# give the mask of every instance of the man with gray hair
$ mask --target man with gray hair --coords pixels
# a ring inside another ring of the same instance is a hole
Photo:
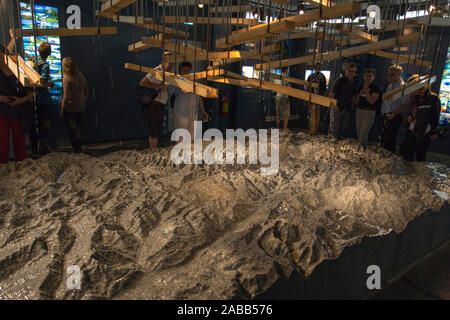
[[[380,129],[382,133],[380,136],[380,143],[382,147],[394,153],[396,150],[396,141],[399,128],[402,122],[403,117],[402,115],[404,111],[408,109],[410,100],[409,96],[407,95],[392,101],[384,101],[381,108]],[[398,65],[392,65],[388,70],[388,82],[390,82],[386,90],[387,93],[404,85],[404,81],[402,79],[403,68]]]

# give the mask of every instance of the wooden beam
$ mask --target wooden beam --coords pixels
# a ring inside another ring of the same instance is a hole
[[[10,70],[19,81],[24,87],[40,87],[42,84],[42,77],[32,68],[24,61],[22,57],[19,56],[19,69],[15,60],[15,56],[11,56],[4,54],[4,62]]]
[[[211,67],[208,68],[212,68],[211,69],[220,67],[247,59],[254,58],[261,55],[261,51],[258,49],[254,49],[256,50],[248,51],[241,51],[241,58],[225,59]],[[263,48],[262,52],[265,54],[271,53],[280,50],[281,46],[280,44],[273,44],[275,45],[270,45]]]
[[[222,70],[224,75],[227,76],[232,77],[239,80],[247,80],[248,78],[239,74],[226,70],[222,69],[218,69],[221,70]]]
[[[216,47],[220,48],[224,48],[236,45],[253,40],[255,40],[272,35],[272,34],[288,32],[293,31],[295,27],[295,23],[291,21],[278,21],[270,23],[270,27],[266,22],[263,27],[259,27],[258,29],[249,29],[248,31],[233,35],[228,36],[230,37],[223,38],[216,40]]]
[[[42,84],[42,76],[31,66],[20,56],[18,56],[19,65],[20,67],[30,80],[31,84],[34,86],[41,86]]]
[[[419,32],[399,37],[397,38],[392,38],[376,42],[342,50],[322,54],[322,59],[329,61],[341,59],[341,58],[355,56],[368,53],[379,50],[386,49],[405,44],[420,41],[422,36]],[[274,68],[295,65],[303,63],[311,63],[320,62],[321,55],[307,55],[309,56],[298,57],[270,63],[258,64],[255,69],[267,70]]]
[[[427,67],[432,66],[432,62],[419,59],[416,59],[413,54],[410,56],[405,54],[399,55],[395,53],[387,52],[379,50],[371,52],[368,53],[371,54],[389,59],[393,60],[397,60],[397,57],[400,63],[408,63]]]
[[[200,96],[207,98],[218,98],[218,89],[207,86],[196,82],[195,84],[191,81],[177,76],[172,73],[166,72],[165,71],[163,76],[163,71],[147,67],[129,63],[125,63],[125,68],[127,69],[154,74],[157,80],[164,81],[165,85],[171,85],[176,86],[182,89],[187,92],[192,92]]]
[[[283,80],[289,82],[305,86],[309,86],[310,82],[305,80],[289,77],[280,75],[268,72],[265,73],[269,78]],[[318,87],[318,84],[316,83],[312,83],[313,88],[314,87]]]
[[[274,2],[281,4],[288,4],[289,2],[289,0],[271,0]]]
[[[347,38],[342,40],[342,44],[340,40],[334,42],[335,47],[344,47],[356,44],[360,44],[366,42],[368,42],[359,38],[357,39],[353,39]]]
[[[254,7],[251,5],[235,5],[233,6],[218,7],[216,6],[210,6],[209,11],[210,9],[211,14],[217,15],[215,14],[221,14],[225,13],[226,14],[230,12],[236,12],[241,13],[254,11],[253,10]]]
[[[428,24],[430,26],[450,27],[450,18],[446,17],[432,17],[430,22],[430,18],[427,16],[423,16],[425,17],[413,18],[413,22],[418,25],[424,24],[424,25]]]
[[[382,20],[381,23],[381,29],[374,29],[374,31],[379,32],[384,32],[389,31],[400,30],[402,29],[404,24],[405,24],[405,28],[408,27],[412,27],[416,24],[414,20],[410,18],[403,20],[393,20],[395,21],[387,20]]]
[[[416,59],[407,55],[402,55],[398,56],[397,54],[379,50],[368,53],[371,54],[390,59],[395,60],[398,58],[398,61],[404,63],[408,63],[426,66],[431,66],[432,64],[431,62],[418,59]],[[359,30],[355,29],[350,32],[350,27],[341,25],[336,25],[336,29],[342,32],[348,33],[349,34],[353,34],[361,39],[365,42],[373,43],[378,41],[378,36],[374,36],[366,33]],[[350,40],[349,43],[353,44],[358,43],[358,41]],[[373,36],[373,41],[372,39]]]
[[[357,29],[358,28],[351,28],[347,25],[340,24],[335,26],[336,30],[340,31],[341,32],[349,34],[351,36],[359,38],[367,42],[372,43],[377,42],[378,40],[378,36],[376,35],[372,35],[370,34]]]
[[[167,46],[171,38],[170,35],[166,35],[165,38],[163,34],[158,34],[153,37],[146,37],[142,40],[136,43],[132,44],[128,46],[128,51],[133,52],[138,52],[142,51],[151,47],[157,47],[161,48]],[[164,46],[163,42],[165,42]],[[162,40],[164,39],[165,41]]]
[[[301,26],[313,22],[321,20],[330,19],[338,17],[345,15],[349,15],[361,11],[361,4],[356,2],[346,2],[348,3],[339,4],[334,6],[330,8],[326,7],[323,7],[322,10],[318,9],[305,12],[303,15],[296,15],[284,18],[276,22],[289,21],[294,22],[296,26]],[[232,35],[238,34],[243,32],[247,32],[251,30],[255,30],[261,28],[265,28],[267,24],[260,24],[247,29],[242,29],[232,32]]]
[[[177,54],[176,56],[174,55],[168,57],[168,61],[174,63],[175,61],[179,62],[184,61],[203,61],[207,60],[214,61],[219,61],[225,59],[238,59],[242,60],[242,58],[246,59],[249,55],[249,51],[228,51],[216,52],[210,51],[208,54],[202,50],[202,52],[197,52],[197,56],[191,55]],[[274,48],[278,48],[279,51],[278,45]],[[259,50],[257,54],[260,54]]]
[[[320,6],[320,5],[328,7],[330,7],[336,5],[332,2],[328,0],[306,0],[304,1],[312,5],[316,6]]]
[[[135,16],[117,16],[117,14],[107,14],[102,16],[112,19],[114,22],[130,24],[139,27],[146,28],[163,33],[175,35],[179,37],[184,38],[189,37],[189,33],[179,30],[165,26],[155,23],[153,19],[141,16],[136,18]]]
[[[123,9],[124,8],[136,2],[136,0],[109,0],[111,1],[107,1],[102,5],[101,9],[101,13],[103,14],[107,14],[116,13]]]
[[[209,77],[215,77],[223,75],[226,72],[222,69],[215,69],[217,70],[212,70],[199,72],[187,75],[183,75],[182,77],[187,79],[190,80],[194,80],[194,76],[196,81],[197,80],[203,79]]]
[[[87,28],[75,29],[62,28],[48,29],[36,29],[37,36],[77,36],[100,35],[113,35],[117,34],[117,27],[85,27]],[[24,29],[16,28],[16,37],[23,37],[34,36],[35,34],[34,29]]]
[[[191,45],[187,45],[180,43],[176,44],[172,42],[166,41],[163,47],[163,42],[160,38],[148,37],[143,37],[142,40],[136,43],[129,45],[128,51],[133,52],[138,52],[146,49],[151,47],[155,47],[180,54],[184,55],[185,51],[187,55],[194,55],[196,51],[198,55],[206,53],[206,50],[199,48],[194,48],[196,47]]]
[[[231,78],[217,77],[218,78],[214,78],[208,79],[215,82],[226,84],[229,84],[239,86],[249,86],[255,88],[257,88],[258,87],[251,84],[250,84],[245,80],[240,80]]]
[[[379,32],[391,31],[401,29],[403,28],[403,24],[405,23],[405,27],[420,27],[421,25],[438,26],[444,26],[442,27],[450,26],[450,18],[436,17],[432,17],[430,22],[430,16],[425,16],[421,17],[417,17],[409,18],[402,20],[397,20],[393,21],[389,20],[381,20],[381,29],[377,30]]]
[[[315,94],[310,93],[306,91],[293,88],[286,86],[280,85],[269,81],[257,79],[253,79],[247,78],[239,74],[227,71],[226,75],[238,78],[236,79],[224,78],[220,77],[219,79],[212,79],[212,81],[220,80],[218,82],[234,84],[239,85],[250,86],[282,93],[303,100],[329,107],[336,105],[337,101],[333,99]]]
[[[436,76],[430,77],[430,75],[426,75],[428,76],[423,76],[411,82],[407,83],[405,83],[405,85],[393,90],[388,92],[384,94],[383,95],[382,97],[384,101],[394,101],[402,97],[410,94],[436,81]]]
[[[307,101],[327,107],[331,107],[337,104],[337,100],[327,97],[315,94],[301,90],[277,84],[269,81],[256,79],[247,79],[247,82],[252,85],[279,93],[285,94],[302,100]]]
[[[258,19],[233,18],[217,17],[200,17],[194,18],[196,17],[173,16],[165,16],[165,23],[176,24],[190,23],[205,24],[226,24],[237,25],[241,24],[256,25],[258,24]]]
[[[280,35],[276,35],[275,37],[275,41],[281,40],[294,39],[309,38],[313,38],[316,36],[316,32],[312,31],[310,32],[299,32],[286,34]]]

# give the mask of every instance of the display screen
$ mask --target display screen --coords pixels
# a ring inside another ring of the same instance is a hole
[[[319,71],[322,73],[323,73],[326,79],[326,84],[328,88],[329,84],[329,83],[331,75],[331,71],[323,70]],[[305,80],[307,80],[310,75],[315,71],[312,70],[306,70],[305,75]]]
[[[441,108],[440,119],[439,121],[441,124],[450,125],[450,46],[448,49],[446,63],[444,67],[441,84],[439,93],[441,102]]]
[[[25,60],[29,60],[34,56],[37,49],[42,42],[47,41],[52,46],[52,52],[47,60],[49,64],[51,81],[55,82],[55,88],[49,88],[53,103],[57,104],[60,99],[62,92],[62,76],[61,55],[60,36],[46,37],[37,37],[36,44],[34,37],[24,37],[23,39],[25,55]],[[58,8],[40,5],[35,5],[35,18],[36,28],[41,29],[48,29],[59,28]],[[21,23],[23,29],[33,29],[32,12],[30,3],[20,3],[21,11]]]
[[[253,66],[243,66],[242,69],[242,75],[248,78],[252,78],[259,79],[261,78],[263,72],[260,70],[255,70]]]

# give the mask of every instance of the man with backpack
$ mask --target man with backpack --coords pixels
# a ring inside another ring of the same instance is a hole
[[[149,144],[151,149],[155,149],[157,148],[164,115],[165,106],[168,101],[168,88],[162,81],[158,80],[154,74],[149,73],[140,81],[140,87],[150,89],[145,93],[148,103],[142,107],[147,107],[147,112],[149,128]],[[165,52],[162,57],[162,63],[154,69],[159,70],[170,71],[172,68],[172,63],[166,62],[165,58],[172,54],[169,52]]]
[[[353,63],[349,63],[345,68],[345,75],[337,80],[334,85],[329,94],[329,97],[337,100],[337,105],[330,110],[330,131],[339,141],[346,132],[350,122],[351,116],[355,109],[356,98],[358,87],[355,76],[356,74],[356,65]]]

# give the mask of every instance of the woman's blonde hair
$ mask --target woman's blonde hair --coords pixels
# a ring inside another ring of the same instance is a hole
[[[74,59],[70,57],[66,57],[68,58],[64,58],[62,62],[63,72],[67,74],[74,75],[78,73],[78,67]]]

